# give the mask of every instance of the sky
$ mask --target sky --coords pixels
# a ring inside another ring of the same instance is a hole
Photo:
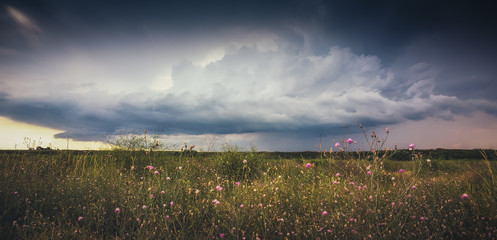
[[[383,137],[388,126],[390,130],[388,144],[406,148],[412,142],[419,148],[497,148],[497,30],[497,15],[492,12],[490,1],[322,1],[318,0],[262,1],[106,1],[47,1],[3,0],[0,5],[0,149],[26,148],[25,138],[58,148],[95,149],[104,146],[107,137],[123,132],[160,134],[164,140],[174,145],[186,142],[204,147],[210,142],[228,142],[245,148],[252,144],[265,151],[296,151],[315,150],[319,143],[325,150],[341,139],[350,137],[357,141],[357,147],[367,149],[359,124]]]

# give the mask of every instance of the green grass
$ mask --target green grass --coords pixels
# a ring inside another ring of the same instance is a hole
[[[335,158],[329,154],[317,159],[270,159],[268,154],[254,152],[240,152],[236,147],[228,146],[222,153],[205,155],[193,152],[173,153],[134,151],[74,152],[69,151],[45,153],[30,151],[0,153],[0,235],[2,239],[216,239],[223,237],[229,239],[427,239],[497,239],[497,180],[495,174],[497,167],[494,161],[452,161],[434,160],[429,163],[422,156],[410,161],[397,161],[375,158],[374,153],[364,160]],[[460,198],[465,192],[470,198]]]

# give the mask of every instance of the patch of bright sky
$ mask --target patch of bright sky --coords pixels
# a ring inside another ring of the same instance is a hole
[[[39,145],[42,147],[47,147],[49,146],[53,149],[76,149],[80,150],[95,149],[95,150],[108,147],[104,143],[100,142],[82,141],[75,141],[71,140],[56,138],[53,136],[58,133],[62,133],[63,131],[20,122],[17,122],[5,117],[0,117],[0,132],[2,137],[0,137],[0,149],[27,149],[25,142],[25,138],[31,143],[35,144],[35,149]]]

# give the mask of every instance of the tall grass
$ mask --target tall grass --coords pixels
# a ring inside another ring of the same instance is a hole
[[[2,154],[0,158],[0,236],[4,239],[182,239],[316,239],[497,239],[496,164],[483,156],[480,162],[440,161],[435,163],[414,152],[412,161],[390,161],[386,152],[374,146],[366,153],[350,151],[354,147],[345,142],[340,142],[349,148],[351,159],[336,158],[332,152],[319,159],[268,159],[266,155],[253,150],[246,152],[240,151],[236,146],[228,145],[219,154],[203,155],[192,152],[176,153],[133,151],[72,152],[66,151],[49,154],[33,151]]]

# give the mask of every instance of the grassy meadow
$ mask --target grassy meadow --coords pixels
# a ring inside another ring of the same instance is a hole
[[[335,152],[324,152],[313,158],[278,158],[268,153],[253,151],[241,151],[235,146],[226,146],[222,152],[206,154],[191,151],[175,152],[135,150],[91,151],[0,151],[0,238],[5,239],[316,239],[497,239],[497,164],[484,154],[479,161],[459,160],[431,160],[415,150],[409,152],[408,158],[400,161],[390,159],[389,152],[372,150],[367,152],[353,152],[346,149],[353,144],[342,141]]]

